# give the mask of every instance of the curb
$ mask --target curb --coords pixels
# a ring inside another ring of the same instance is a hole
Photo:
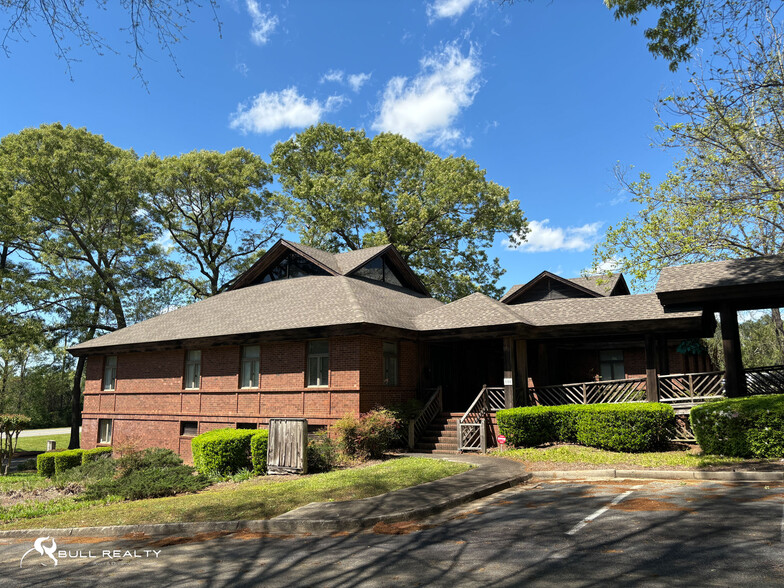
[[[336,532],[356,531],[369,528],[379,523],[391,523],[424,518],[512,487],[529,480],[534,476],[530,472],[510,476],[503,480],[479,484],[470,491],[438,499],[424,506],[371,516],[356,518],[341,516],[339,512],[333,512],[331,517],[318,517],[327,508],[335,508],[348,503],[356,505],[371,505],[379,496],[351,501],[332,503],[310,503],[271,519],[230,521],[107,526],[95,527],[24,529],[0,531],[0,539],[43,537],[119,537],[129,539],[142,539],[153,536],[191,535],[210,532],[229,533],[241,531],[269,533]],[[431,485],[437,485],[440,480],[430,482],[380,495],[389,496],[415,488],[426,488]],[[458,477],[472,472],[470,470],[452,477]]]
[[[779,482],[784,481],[784,472],[721,471],[663,470],[624,470],[603,469],[597,470],[538,471],[531,474],[537,478],[562,479],[631,478],[638,479],[685,480],[703,480],[753,482]]]

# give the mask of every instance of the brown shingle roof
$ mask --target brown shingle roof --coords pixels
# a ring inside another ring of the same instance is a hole
[[[655,320],[674,318],[700,318],[702,311],[665,312],[655,294],[638,294],[634,295],[593,298],[579,298],[541,301],[509,306],[507,308],[516,314],[521,320],[537,327],[585,324],[598,324]]]
[[[347,275],[371,259],[392,246],[388,244],[363,249],[343,252],[334,255],[335,259],[342,274]]]
[[[597,275],[574,278],[568,280],[578,285],[593,291],[603,296],[609,296],[610,294],[617,284],[621,276],[620,272],[612,275]]]
[[[416,317],[414,321],[417,328],[424,331],[429,330],[452,329],[512,324],[521,323],[520,318],[510,311],[511,307],[480,293],[475,293],[458,300],[426,312]]]
[[[293,279],[276,281],[226,292],[72,347],[75,352],[108,347],[279,331],[293,329],[367,323],[409,329],[415,328],[413,320],[415,316],[443,304],[437,300],[389,285],[341,276],[310,276]]]
[[[716,287],[737,286],[742,286],[775,282],[784,282],[784,256],[769,256],[754,258],[700,263],[664,268],[661,273],[656,288],[656,293],[692,290]]]

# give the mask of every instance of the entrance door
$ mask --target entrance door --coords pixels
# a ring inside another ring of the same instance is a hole
[[[503,342],[498,339],[477,340],[431,344],[430,353],[432,366],[433,382],[442,386],[443,392],[444,409],[451,412],[459,412],[466,411],[484,385],[499,386],[503,385]]]

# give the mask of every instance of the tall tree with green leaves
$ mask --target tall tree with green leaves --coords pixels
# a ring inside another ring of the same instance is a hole
[[[498,235],[505,235],[514,243],[520,243],[527,232],[527,223],[517,200],[510,199],[508,189],[486,179],[485,171],[466,157],[441,157],[398,135],[385,132],[369,139],[362,130],[347,130],[325,122],[305,130],[289,140],[276,145],[271,156],[273,166],[284,192],[293,202],[292,223],[304,243],[334,251],[350,250],[387,243],[393,244],[412,268],[417,271],[434,296],[444,300],[454,300],[477,290],[493,296],[501,294],[496,284],[503,272],[497,259],[489,259],[486,251]]]
[[[722,59],[713,59],[693,74],[689,91],[663,99],[660,104],[660,145],[683,154],[666,178],[657,184],[644,172],[636,181],[618,173],[622,184],[639,206],[639,210],[608,230],[605,241],[597,247],[595,261],[597,268],[611,265],[632,275],[637,282],[643,282],[668,265],[784,253],[784,123],[781,118],[784,101],[784,42],[776,16],[772,13],[755,28],[755,33],[742,45],[735,36],[717,40],[717,53]],[[784,330],[779,309],[771,309],[780,347],[784,351]]]
[[[6,184],[12,186],[10,200],[15,217],[23,228],[18,237],[20,255],[33,270],[32,285],[47,293],[49,319],[60,323],[51,329],[66,328],[77,338],[90,337],[101,331],[111,331],[129,325],[128,317],[139,315],[131,308],[135,292],[146,290],[154,300],[162,260],[155,233],[147,215],[143,214],[136,155],[106,142],[101,136],[68,126],[50,124],[8,135],[0,140],[0,171]],[[74,413],[78,414],[84,360],[80,357],[75,370],[73,390]],[[71,445],[78,446],[78,422],[73,425]]]
[[[222,154],[214,151],[195,151],[177,156],[160,158],[154,154],[142,158],[146,197],[145,206],[151,218],[174,244],[173,251],[181,261],[181,269],[171,275],[173,279],[183,285],[193,298],[202,298],[222,292],[234,277],[246,269],[268,243],[278,236],[285,221],[285,206],[281,199],[266,189],[273,179],[266,163],[258,156],[243,148],[237,148]]]

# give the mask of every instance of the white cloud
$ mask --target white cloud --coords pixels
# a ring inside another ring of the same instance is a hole
[[[601,274],[617,272],[621,264],[619,260],[612,258],[608,259],[589,269],[594,274]]]
[[[602,222],[589,223],[581,226],[563,228],[549,226],[549,218],[541,221],[532,220],[529,224],[529,232],[526,236],[526,241],[517,249],[527,252],[546,252],[559,250],[570,251],[583,251],[591,247],[597,242]],[[505,245],[510,246],[509,241],[503,241]]]
[[[279,22],[277,17],[268,12],[262,10],[257,0],[246,0],[246,6],[252,21],[252,26],[250,34],[252,42],[258,45],[263,45],[267,43],[271,34],[273,33]]]
[[[350,87],[354,92],[359,92],[361,88],[371,77],[371,73],[360,73],[356,74],[352,74],[348,76],[347,80]]]
[[[344,78],[344,72],[340,70],[330,70],[320,78],[320,83],[329,82],[338,83],[342,83]]]
[[[314,99],[309,100],[300,94],[296,87],[291,87],[278,92],[263,92],[254,97],[249,103],[239,105],[236,111],[230,116],[230,127],[244,132],[269,133],[284,128],[302,128],[318,123],[324,113],[338,109],[347,99],[342,96],[330,96],[325,102]]]
[[[379,109],[379,113],[372,126],[374,130],[398,133],[414,141],[431,140],[437,145],[444,145],[462,138],[462,132],[452,127],[455,120],[462,110],[471,105],[480,85],[480,66],[478,57],[472,48],[465,57],[454,44],[449,44],[440,53],[421,59],[421,71],[415,78],[395,77],[388,82]]]
[[[436,0],[427,7],[427,13],[431,21],[440,18],[456,18],[462,15],[476,0]]]

